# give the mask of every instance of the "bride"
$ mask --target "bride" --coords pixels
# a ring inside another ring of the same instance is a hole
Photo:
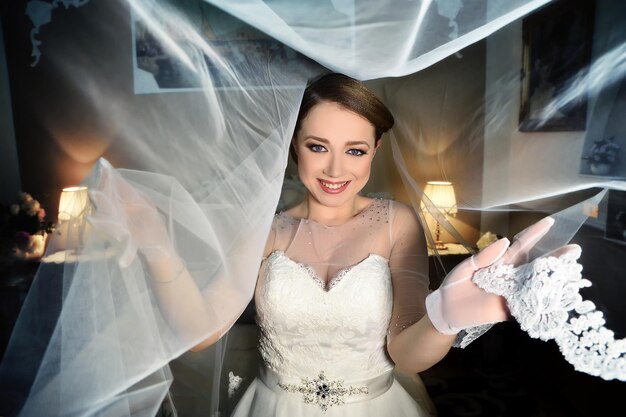
[[[482,291],[470,279],[476,269],[487,267],[499,259],[508,264],[518,264],[553,223],[547,218],[530,227],[510,248],[508,239],[501,239],[452,270],[438,290],[429,294],[425,235],[411,207],[395,201],[363,197],[360,193],[369,178],[372,161],[380,145],[381,137],[394,123],[393,116],[381,101],[359,81],[336,72],[317,77],[305,90],[290,149],[297,162],[299,176],[308,191],[302,202],[275,216],[266,245],[254,295],[261,335],[259,345],[263,363],[259,376],[250,385],[234,411],[234,416],[362,416],[367,415],[422,416],[428,414],[401,386],[392,373],[394,368],[407,373],[418,373],[434,365],[446,355],[461,330],[508,319],[505,298]],[[163,225],[145,213],[128,213],[145,238],[136,243],[148,266],[152,282],[168,322],[182,338],[211,315],[196,288],[189,272],[174,250]],[[232,313],[217,331],[195,345],[192,350],[199,351],[215,343],[236,320],[238,315]],[[98,195],[92,195],[96,207],[93,222],[98,224]]]
[[[144,108],[145,100],[129,100],[128,94],[109,94],[118,72],[126,84],[126,74],[103,67],[102,89],[86,89],[87,97],[109,105],[112,116],[107,126],[121,127],[119,136],[148,141],[137,149],[145,165],[155,172],[176,174],[184,187],[159,174],[136,181],[143,173],[103,168],[91,196],[97,210],[91,218],[92,233],[85,243],[102,259],[79,255],[85,262],[65,262],[61,316],[47,286],[52,283],[41,270],[27,301],[29,315],[21,316],[19,330],[0,370],[4,385],[28,397],[21,415],[132,415],[161,402],[171,380],[166,364],[192,347],[195,351],[219,342],[253,296],[257,300],[264,364],[259,377],[252,383],[237,410],[237,415],[322,414],[373,414],[378,403],[388,413],[418,415],[423,412],[398,385],[390,369],[419,372],[440,360],[459,336],[472,333],[475,326],[506,319],[509,312],[502,297],[488,294],[474,285],[471,278],[479,268],[488,278],[492,270],[484,268],[499,260],[516,266],[526,261],[526,253],[551,226],[549,217],[533,226],[512,243],[502,239],[452,271],[437,291],[428,294],[424,234],[411,208],[393,201],[371,200],[360,195],[383,132],[391,127],[388,111],[361,84],[339,74],[321,78],[307,88],[293,143],[300,174],[309,191],[303,203],[277,216],[269,229],[284,168],[285,140],[293,129],[291,116],[302,89],[279,89],[267,99],[262,88],[243,89],[236,95],[230,89],[209,90],[206,102],[193,100],[193,107],[181,107],[175,94],[158,103],[177,105],[169,124],[146,116],[154,130],[121,129],[143,125],[133,106],[167,119],[169,107]],[[445,40],[451,22],[459,29],[479,27],[481,34],[455,34],[450,48],[436,48],[437,60],[484,36],[483,24],[455,24],[467,18],[451,8],[430,7],[429,31],[417,30],[405,8],[390,8],[372,1],[372,7],[359,8],[375,18],[351,13],[359,18],[334,37],[337,20],[319,21],[320,14],[297,12],[317,24],[294,23],[305,34],[319,26],[319,41],[299,46],[332,67],[366,79],[412,73],[434,61],[429,53],[422,58],[421,42],[428,35]],[[68,64],[92,60],[72,59],[74,48],[61,48],[56,57],[72,81],[81,79],[78,91],[84,90],[83,67]],[[183,129],[195,119],[208,119],[196,135],[212,145],[198,149],[193,129]],[[279,82],[261,82],[272,67],[260,62],[259,79],[247,86],[283,85]],[[509,22],[529,11],[508,2],[516,13],[503,9]],[[184,158],[172,158],[168,152],[173,137]],[[259,9],[241,6],[239,16],[256,15]],[[341,33],[350,34],[344,39],[359,39],[359,49],[342,41]],[[353,28],[379,28],[371,38]],[[442,20],[443,32],[430,30],[432,23]],[[361,57],[362,46],[371,46],[380,48]],[[484,8],[463,8],[475,12],[482,23]],[[422,17],[422,2],[409,2]],[[31,390],[13,382],[34,381]],[[252,18],[271,26],[276,21]],[[41,23],[48,20],[43,12],[37,15]],[[181,109],[193,118],[179,118]],[[489,30],[505,24],[499,19]],[[154,136],[168,139],[159,145]],[[40,311],[37,300],[49,308]],[[388,32],[395,38],[380,38]],[[184,190],[194,190],[194,199]]]

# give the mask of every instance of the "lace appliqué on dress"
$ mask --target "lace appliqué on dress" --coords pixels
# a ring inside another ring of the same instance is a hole
[[[499,264],[477,271],[472,279],[480,287],[489,292],[505,297],[511,313],[519,323],[521,328],[531,336],[545,341],[554,339],[564,357],[576,370],[608,380],[613,379],[626,380],[626,339],[616,340],[613,331],[606,328],[603,313],[597,310],[593,302],[583,299],[579,292],[581,288],[592,286],[591,282],[581,276],[582,266],[577,261],[581,251],[576,250],[557,257],[551,256],[537,259],[533,262],[516,267],[511,265]]]
[[[243,378],[238,375],[236,375],[231,371],[229,372],[228,373],[228,398],[233,398],[233,395],[234,397],[236,391],[241,387],[241,383],[243,382]]]
[[[243,383],[243,378],[234,374],[231,370],[228,375],[229,379],[228,390],[228,398],[232,398],[237,390],[240,388],[242,381]]]
[[[267,257],[264,275],[260,277],[255,296],[257,311],[257,322],[260,328],[259,351],[264,362],[268,369],[291,381],[297,381],[319,375],[320,370],[332,370],[336,378],[351,381],[368,380],[392,369],[393,365],[386,352],[385,341],[393,304],[391,277],[387,259],[379,255],[370,255],[355,265],[347,268],[345,274],[339,271],[331,282],[332,289],[324,291],[314,279],[313,269],[291,259],[283,251],[275,251]]]
[[[295,393],[301,393],[303,397],[303,401],[308,404],[317,404],[324,412],[331,406],[335,406],[344,404],[347,396],[362,394],[368,394],[368,388],[364,386],[351,386],[345,387],[343,380],[335,380],[331,381],[327,380],[323,371],[321,371],[316,379],[303,378],[301,384],[284,384],[278,383],[279,387],[288,392]]]

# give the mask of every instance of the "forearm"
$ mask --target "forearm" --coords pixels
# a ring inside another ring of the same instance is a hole
[[[219,313],[215,310],[220,300],[229,299],[228,287],[220,284],[220,280],[216,278],[208,287],[201,291],[192,275],[178,256],[172,256],[146,260],[145,264],[147,268],[149,282],[159,306],[160,311],[168,324],[183,341],[194,346],[194,350],[207,347],[217,341],[230,327],[239,316],[234,313],[230,314],[222,308]]]
[[[444,358],[452,346],[457,335],[445,335],[437,331],[426,314],[419,321],[405,329],[391,338],[388,344],[388,351],[397,368],[401,371],[409,373],[415,373],[423,371],[434,365]]]

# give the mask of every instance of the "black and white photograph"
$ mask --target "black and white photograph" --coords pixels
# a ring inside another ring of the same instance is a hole
[[[573,94],[573,87],[583,82],[590,62],[594,8],[594,1],[559,1],[551,3],[539,14],[533,15],[523,20],[523,45],[521,101],[519,127],[519,131],[585,131],[587,106],[587,97],[581,94]]]

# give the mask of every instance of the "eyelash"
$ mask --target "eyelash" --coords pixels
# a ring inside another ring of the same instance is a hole
[[[324,152],[326,151],[326,147],[325,149],[324,146],[317,144],[311,144],[306,146],[313,152],[318,153]]]
[[[327,152],[326,148],[324,146],[317,144],[311,144],[306,146],[313,152],[318,153]],[[367,154],[367,152],[362,150],[353,148],[348,150],[347,153],[350,155],[359,157]]]

